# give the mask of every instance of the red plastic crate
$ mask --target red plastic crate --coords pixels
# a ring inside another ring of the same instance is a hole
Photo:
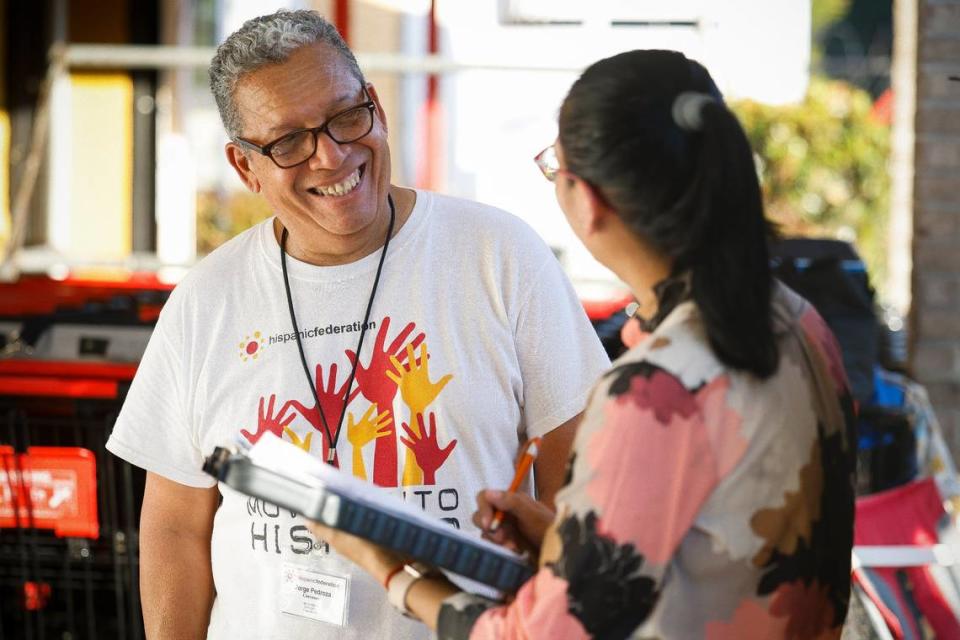
[[[0,528],[33,528],[53,530],[57,537],[77,537],[95,539],[100,535],[97,509],[97,491],[96,464],[93,452],[79,447],[29,447],[26,454],[16,454],[11,446],[2,445],[0,449]]]

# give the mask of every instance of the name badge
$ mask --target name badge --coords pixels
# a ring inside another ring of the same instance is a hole
[[[282,612],[308,618],[342,627],[346,625],[348,598],[350,577],[334,575],[294,563],[284,562],[282,566],[280,597],[280,608]]]

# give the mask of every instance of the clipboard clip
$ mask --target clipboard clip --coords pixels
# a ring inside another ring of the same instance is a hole
[[[230,448],[217,446],[210,455],[205,458],[202,469],[206,473],[214,477],[219,481],[224,481],[230,458],[236,456],[237,452],[231,450]]]

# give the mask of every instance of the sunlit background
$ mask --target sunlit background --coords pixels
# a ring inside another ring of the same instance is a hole
[[[11,23],[54,22],[53,40],[67,44],[61,69],[49,75],[49,136],[27,210],[16,267],[60,273],[85,268],[159,269],[164,278],[176,280],[186,267],[230,237],[271,213],[262,199],[245,191],[223,156],[225,137],[205,77],[213,46],[249,18],[281,8],[315,8],[341,29],[378,91],[389,118],[395,183],[437,190],[497,205],[525,219],[546,239],[582,292],[597,284],[617,286],[614,278],[579,245],[561,217],[549,184],[543,181],[530,159],[555,138],[558,105],[579,71],[598,58],[634,48],[674,48],[705,64],[742,118],[754,145],[770,213],[785,232],[822,235],[855,241],[867,261],[882,300],[905,309],[910,283],[888,270],[889,179],[891,3],[842,0],[629,1],[519,0],[464,2],[453,0],[258,1],[248,0],[176,0],[10,3]],[[43,47],[37,46],[7,72],[25,82],[14,100],[35,97],[43,88]],[[16,179],[35,139],[29,130],[30,115],[14,114],[12,138],[4,137]],[[3,233],[10,233],[10,203],[3,202]],[[25,46],[40,36],[21,34]],[[167,45],[148,51],[136,45]]]
[[[706,65],[740,118],[753,148],[767,213],[783,234],[850,242],[863,262],[834,242],[825,277],[796,288],[813,300],[823,292],[821,311],[839,337],[860,409],[857,489],[860,499],[927,483],[935,526],[951,525],[941,539],[915,514],[880,514],[879,533],[896,533],[892,523],[926,528],[922,564],[951,566],[956,575],[938,581],[945,594],[931,611],[929,596],[899,610],[898,619],[960,623],[960,548],[955,545],[960,498],[960,341],[960,83],[949,79],[960,74],[960,0],[129,0],[0,0],[0,463],[35,445],[67,447],[91,463],[86,496],[100,501],[81,529],[64,529],[63,518],[34,519],[31,498],[18,505],[10,476],[0,467],[0,637],[26,630],[20,637],[141,637],[136,553],[142,474],[102,448],[166,296],[189,268],[225,241],[272,214],[262,197],[246,192],[223,155],[226,138],[207,84],[207,69],[216,45],[249,18],[282,8],[319,10],[341,31],[379,95],[388,116],[394,182],[494,204],[526,220],[549,244],[573,281],[598,336],[613,356],[619,348],[629,292],[576,242],[532,157],[555,139],[557,110],[579,71],[599,58],[634,48],[674,48]],[[816,272],[809,255],[779,255],[778,275]],[[898,571],[887,595],[905,601],[918,593]],[[893,538],[870,544],[912,547],[920,538],[910,529],[911,542]]]

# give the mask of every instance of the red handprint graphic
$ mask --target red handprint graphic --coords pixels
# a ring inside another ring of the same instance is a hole
[[[417,420],[419,427],[419,432],[411,428],[406,423],[402,423],[402,427],[409,438],[400,437],[401,442],[413,452],[417,463],[423,472],[423,484],[428,485],[436,484],[435,474],[437,469],[443,464],[457,444],[457,440],[453,439],[447,446],[441,449],[437,441],[435,414],[431,412],[429,416],[429,429],[425,429],[423,415],[417,414]]]
[[[349,379],[345,380],[340,388],[336,390],[337,367],[335,363],[330,366],[326,389],[323,382],[323,364],[316,365],[316,391],[331,437],[336,441],[341,417],[344,410],[344,397]],[[315,429],[322,433],[322,456],[326,461],[330,445],[320,417],[320,413],[316,404],[309,409],[296,400],[291,400],[288,404],[293,406],[311,425]],[[353,389],[350,394],[348,405],[359,393],[360,389]],[[335,456],[333,466],[339,467],[339,461]]]
[[[394,370],[389,359],[396,356],[402,362],[406,357],[405,342],[415,329],[415,323],[409,322],[385,349],[391,319],[387,315],[380,326],[368,365],[364,366],[357,362],[357,356],[353,350],[347,350],[346,354],[352,365],[356,363],[356,380],[360,390],[368,401],[389,413],[388,417],[393,419],[391,407],[397,392],[397,384],[387,377],[386,372]],[[373,482],[379,486],[394,487],[398,485],[397,435],[392,429],[389,435],[376,439],[374,454]],[[422,332],[415,336],[410,344],[416,348],[426,337]]]
[[[269,432],[280,437],[285,427],[290,424],[295,417],[292,413],[284,418],[292,403],[288,402],[283,405],[279,413],[275,416],[273,416],[276,398],[276,394],[271,394],[266,412],[264,410],[264,402],[265,398],[261,396],[259,401],[258,418],[258,424],[256,432],[252,434],[245,429],[241,429],[241,433],[251,444],[255,444],[262,436],[264,433]]]
[[[452,374],[445,375],[436,382],[431,382],[429,378],[427,345],[424,341],[420,346],[420,358],[415,358],[413,345],[407,345],[408,363],[405,367],[396,357],[389,358],[396,371],[386,371],[387,377],[394,381],[397,385],[403,400],[410,410],[411,420],[413,416],[424,414],[428,406],[433,402],[449,381],[453,378]],[[412,451],[408,449],[405,459],[401,482],[405,486],[423,483],[423,477]]]

